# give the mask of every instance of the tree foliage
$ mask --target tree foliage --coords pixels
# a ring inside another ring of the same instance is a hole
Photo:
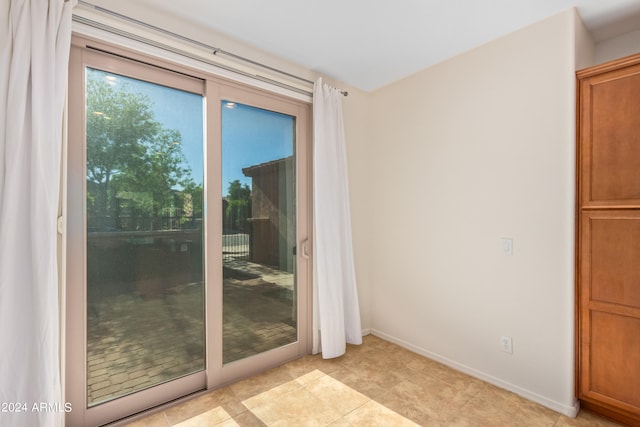
[[[251,188],[246,184],[242,185],[239,180],[235,180],[229,183],[228,191],[226,199],[227,203],[225,213],[225,228],[227,232],[240,233],[244,233],[248,232],[247,226],[247,220],[251,215]]]
[[[152,108],[152,103],[148,96],[128,90],[126,83],[110,84],[99,74],[88,73],[86,94],[87,202],[89,228],[97,230],[119,229],[136,230],[148,230],[169,227],[174,228],[176,224],[167,224],[163,218],[177,218],[180,224],[188,220],[184,214],[185,202],[192,217],[195,212],[202,212],[202,195],[195,194],[203,188],[193,182],[181,145],[181,135],[177,130],[167,129],[155,118]]]

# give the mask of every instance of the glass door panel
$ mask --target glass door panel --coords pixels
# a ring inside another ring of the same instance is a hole
[[[190,70],[177,68],[176,72],[153,66],[153,58],[140,62],[93,49],[76,38],[70,55],[69,92],[69,134],[67,156],[65,281],[66,285],[65,396],[75,409],[64,417],[68,426],[102,425],[207,388],[214,388],[302,356],[307,352],[310,264],[308,256],[296,257],[296,247],[309,238],[308,120],[309,104],[232,84],[205,75],[189,76]]]
[[[298,340],[296,286],[296,153],[295,149],[296,117],[228,100],[222,100],[222,206],[223,228],[222,232],[223,268],[223,363],[227,364],[293,343]]]
[[[200,95],[87,67],[86,72],[86,246],[86,380],[87,406],[91,407],[205,369],[203,233],[203,99]]]

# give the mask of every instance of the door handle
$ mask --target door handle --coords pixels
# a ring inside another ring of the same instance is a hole
[[[308,259],[309,259],[308,244],[308,239],[306,239],[302,241],[300,245],[301,247],[301,251],[300,251],[303,258]]]

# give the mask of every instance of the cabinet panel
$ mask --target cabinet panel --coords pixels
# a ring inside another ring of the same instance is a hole
[[[629,406],[628,410],[640,410],[640,369],[640,342],[637,338],[640,334],[640,319],[632,317],[602,312],[592,311],[591,318],[590,388],[589,392],[597,393],[619,402],[622,407]]]
[[[640,214],[636,212],[591,212],[587,214],[588,220],[585,224],[585,232],[589,233],[589,238],[585,243],[586,256],[589,262],[590,296],[592,300],[636,307],[640,307]]]
[[[640,177],[638,173],[640,169],[640,121],[636,118],[640,117],[640,66],[635,66],[622,72],[618,70],[581,82],[582,107],[581,114],[581,138],[583,185],[582,199],[586,205],[601,206],[640,205]]]

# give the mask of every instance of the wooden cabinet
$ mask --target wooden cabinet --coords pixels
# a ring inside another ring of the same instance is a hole
[[[631,425],[640,425],[640,54],[578,72],[577,217],[577,321],[576,325],[577,393],[583,407],[596,411]]]

